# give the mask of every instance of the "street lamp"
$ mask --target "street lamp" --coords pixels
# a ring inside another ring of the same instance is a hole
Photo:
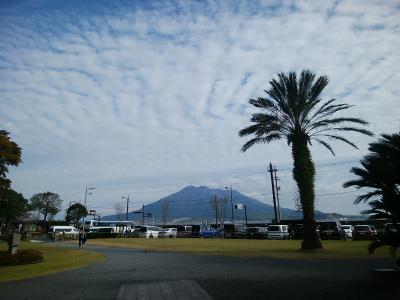
[[[88,188],[86,185],[85,195],[84,202],[85,209],[86,208],[87,210],[86,205],[87,198],[88,192],[88,191],[96,189],[97,188],[91,187]],[[83,229],[84,231],[85,221],[85,215],[83,218]]]
[[[129,199],[130,201],[129,194],[127,197],[123,196],[120,198],[125,199],[127,200],[126,209],[126,221],[128,221],[128,217],[129,203]]]
[[[230,190],[230,194],[231,210],[231,217],[234,230],[235,230],[234,223],[233,207],[233,199],[232,190],[232,186],[230,185],[229,187],[225,187],[225,189],[229,189]]]

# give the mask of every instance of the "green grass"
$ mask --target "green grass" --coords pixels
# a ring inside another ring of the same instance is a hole
[[[249,240],[211,239],[144,239],[140,238],[128,239],[116,238],[118,239],[94,239],[89,241],[89,243],[99,245],[115,247],[134,248],[142,249],[150,251],[182,252],[198,254],[231,256],[244,257],[270,257],[294,259],[312,259],[359,258],[382,257],[390,257],[389,248],[383,247],[379,249],[372,255],[368,255],[367,248],[369,241],[323,241],[324,250],[308,251],[300,251],[300,245],[301,241],[295,240]]]
[[[83,267],[94,262],[104,261],[105,258],[103,254],[91,251],[50,246],[44,244],[25,242],[24,241],[18,249],[34,249],[40,251],[43,255],[44,259],[43,263],[31,264],[26,265],[8,266],[0,267],[0,282],[25,279],[48,274],[61,272],[62,271]],[[7,248],[7,243],[0,243],[0,251],[5,251]]]

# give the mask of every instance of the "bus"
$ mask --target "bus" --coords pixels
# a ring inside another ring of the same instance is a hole
[[[135,222],[131,221],[108,221],[90,220],[86,220],[85,223],[84,230],[87,232],[104,232],[119,233],[123,233],[127,231],[130,232],[135,228]]]

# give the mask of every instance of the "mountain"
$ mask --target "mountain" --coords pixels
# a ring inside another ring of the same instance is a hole
[[[222,189],[213,189],[203,186],[198,187],[192,186],[188,186],[177,192],[145,206],[144,210],[146,215],[151,213],[151,222],[160,223],[162,219],[161,206],[163,202],[169,203],[168,223],[173,224],[189,224],[198,223],[207,220],[215,223],[215,213],[210,205],[210,201],[215,194],[219,198],[226,198],[227,202],[225,214],[225,221],[230,223],[231,219],[230,190]],[[247,209],[247,214],[249,223],[256,221],[261,222],[270,222],[274,217],[274,210],[272,205],[266,204],[233,190],[232,197],[234,205],[239,203],[245,205]],[[359,216],[347,216],[336,213],[325,213],[317,210],[314,217],[318,220],[329,220],[346,218],[347,220],[364,218]],[[296,210],[281,207],[281,220],[296,219],[302,219],[302,213]],[[142,217],[141,210],[129,212],[129,220],[134,220],[141,224]],[[245,217],[244,210],[238,210],[234,209],[234,219],[244,221]],[[104,220],[125,220],[125,212],[119,219],[117,215],[111,215],[101,218]],[[148,218],[146,216],[146,223],[150,223]]]
[[[206,220],[213,221],[215,217],[215,213],[210,205],[210,201],[215,194],[219,198],[228,198],[226,209],[226,221],[231,221],[230,190],[220,189],[213,189],[203,186],[198,187],[192,186],[187,186],[180,191],[145,206],[145,214],[151,213],[157,224],[162,219],[161,204],[165,202],[169,203],[168,221],[171,222],[173,220],[177,223],[190,223],[196,221],[202,221]],[[239,203],[245,205],[247,209],[248,221],[271,221],[274,217],[274,213],[273,206],[268,204],[263,203],[258,200],[248,197],[234,190],[232,192],[233,205]],[[302,213],[295,210],[285,208],[281,208],[281,219],[297,219],[302,218]],[[244,210],[234,210],[235,220],[245,220]],[[129,220],[141,221],[141,214],[129,211]],[[117,219],[117,215],[112,215],[101,218],[104,220],[113,220]]]

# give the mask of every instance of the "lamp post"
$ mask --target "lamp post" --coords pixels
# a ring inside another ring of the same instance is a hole
[[[229,187],[225,187],[225,189],[229,189],[230,190],[230,194],[231,210],[231,217],[233,228],[233,237],[235,234],[234,220],[233,207],[233,199],[232,186],[230,185]]]
[[[87,185],[85,191],[84,205],[87,210],[86,206],[86,202],[87,200],[88,191],[96,189],[97,188],[91,187],[88,188]],[[83,218],[83,229],[84,231],[85,221],[85,215]]]
[[[130,201],[129,194],[127,197],[123,196],[120,198],[125,199],[127,200],[126,207],[126,221],[128,221],[128,217],[129,203],[129,199]]]

